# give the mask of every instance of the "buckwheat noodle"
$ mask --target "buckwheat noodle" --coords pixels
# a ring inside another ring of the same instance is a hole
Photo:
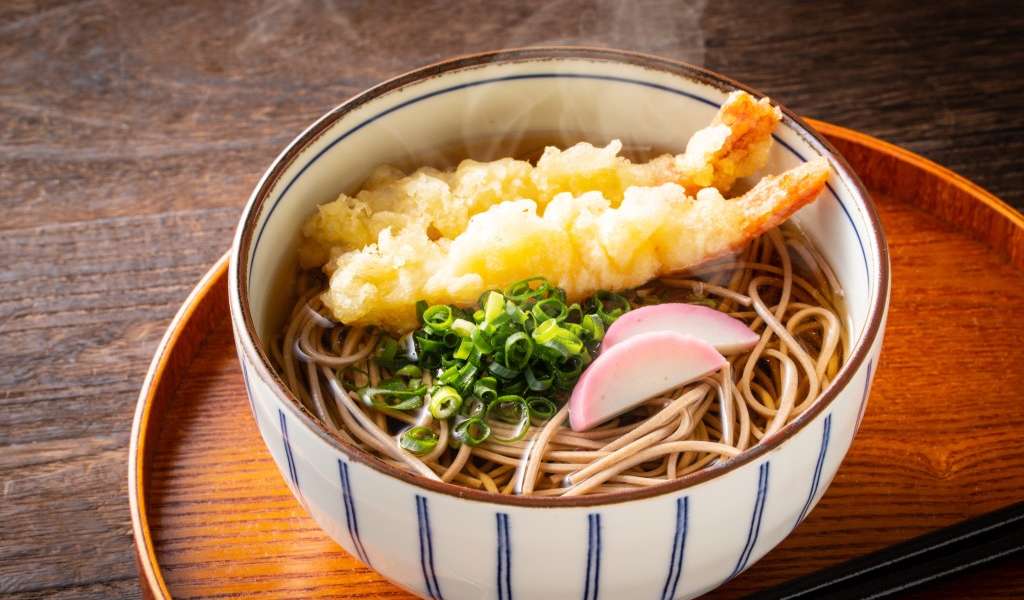
[[[732,458],[770,436],[808,409],[834,378],[850,348],[844,321],[841,292],[834,274],[820,254],[795,227],[787,225],[764,234],[734,256],[709,263],[687,273],[661,278],[635,291],[636,297],[666,302],[695,301],[710,304],[747,324],[761,338],[751,351],[730,357],[727,365],[717,373],[650,400],[630,412],[587,432],[573,432],[567,425],[567,404],[545,423],[535,423],[523,440],[505,443],[491,439],[476,446],[450,447],[447,420],[434,420],[425,406],[418,415],[395,410],[367,408],[355,392],[359,387],[376,384],[385,376],[372,357],[381,333],[362,326],[347,327],[330,319],[318,298],[324,283],[309,277],[271,353],[285,382],[304,406],[343,441],[360,447],[390,464],[435,481],[443,481],[500,494],[564,497],[637,489],[661,484]],[[439,441],[429,453],[418,457],[399,446],[399,433],[412,426],[432,427]],[[492,430],[501,437],[511,437],[513,426],[494,425]],[[423,382],[430,386],[431,374],[423,372]]]

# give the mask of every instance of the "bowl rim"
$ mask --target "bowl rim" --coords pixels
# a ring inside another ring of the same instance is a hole
[[[839,175],[847,181],[867,218],[868,231],[878,250],[877,261],[867,261],[874,272],[874,289],[865,330],[832,383],[805,412],[773,434],[725,463],[711,466],[666,483],[640,489],[567,498],[503,495],[432,480],[389,464],[360,447],[349,444],[320,424],[319,420],[302,405],[273,368],[266,350],[259,344],[248,301],[248,263],[240,257],[249,255],[258,218],[272,188],[296,158],[344,116],[373,100],[411,84],[437,78],[449,72],[492,64],[580,59],[638,66],[679,76],[726,91],[743,90],[761,99],[764,93],[710,70],[680,61],[636,52],[583,46],[544,46],[500,50],[459,56],[417,68],[377,84],[334,107],[291,141],[262,175],[244,207],[230,252],[229,301],[232,320],[240,350],[249,356],[260,377],[301,424],[351,460],[357,461],[380,473],[422,489],[452,497],[499,505],[541,508],[567,508],[614,504],[666,495],[715,479],[761,458],[801,431],[826,409],[859,371],[881,333],[890,292],[890,269],[889,252],[879,215],[863,183],[838,151],[792,111],[771,100],[782,110],[784,123],[822,156],[826,156]]]

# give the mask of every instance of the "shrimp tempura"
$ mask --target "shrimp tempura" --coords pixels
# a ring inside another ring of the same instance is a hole
[[[379,170],[355,199],[346,196],[324,206],[306,225],[305,260],[323,265],[330,278],[329,289],[320,297],[336,319],[348,324],[380,325],[393,331],[406,331],[416,327],[415,302],[422,299],[434,304],[472,305],[482,292],[538,275],[565,289],[571,301],[583,298],[601,289],[619,290],[637,286],[660,275],[685,269],[735,250],[782,221],[818,196],[831,172],[825,158],[806,163],[781,175],[766,177],[747,193],[728,201],[723,195],[738,178],[753,174],[766,163],[773,128],[781,115],[767,102],[740,92],[732,94],[711,125],[695,134],[683,155],[668,155],[636,165],[617,155],[621,145],[615,142],[603,149],[580,143],[564,151],[548,148],[536,166],[509,158],[484,164],[465,160],[454,173],[423,169],[403,178],[390,169]]]
[[[745,92],[735,92],[728,97],[709,126],[694,134],[682,155],[663,155],[645,163],[634,163],[619,155],[623,145],[616,139],[602,149],[583,142],[564,150],[548,147],[536,164],[509,158],[488,162],[465,160],[453,171],[422,168],[407,176],[394,167],[382,166],[375,170],[355,197],[342,194],[337,200],[323,205],[304,227],[305,241],[301,253],[304,267],[322,266],[332,254],[361,248],[378,241],[380,233],[389,227],[394,235],[409,226],[422,226],[435,237],[453,238],[464,231],[470,218],[505,200],[532,199],[541,212],[555,196],[566,191],[575,195],[598,190],[616,207],[629,187],[677,183],[691,194],[710,186],[726,194],[737,178],[750,176],[765,165],[771,144],[771,132],[782,114],[765,99],[757,100]]]

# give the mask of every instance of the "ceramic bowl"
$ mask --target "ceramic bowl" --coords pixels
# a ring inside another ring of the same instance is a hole
[[[265,173],[244,210],[232,251],[229,281],[232,323],[253,413],[268,449],[293,493],[318,524],[347,551],[400,586],[423,597],[448,599],[603,598],[691,598],[734,578],[780,542],[800,523],[827,489],[859,427],[882,340],[890,287],[888,255],[879,219],[862,185],[840,155],[790,111],[777,129],[767,172],[776,173],[817,156],[828,157],[834,172],[824,196],[794,217],[831,263],[845,292],[853,354],[817,403],[781,431],[735,459],[657,487],[593,497],[554,499],[504,497],[427,480],[396,469],[329,434],[295,399],[274,372],[263,344],[273,337],[282,309],[300,227],[317,205],[356,188],[372,168],[383,163],[407,165],[437,157],[439,150],[488,139],[496,148],[510,148],[535,135],[576,136],[603,143],[611,139],[681,151],[690,135],[709,121],[728,93],[742,85],[702,69],[658,58],[604,50],[562,48],[520,50],[460,58],[411,72],[362,93],[329,112],[296,138]]]

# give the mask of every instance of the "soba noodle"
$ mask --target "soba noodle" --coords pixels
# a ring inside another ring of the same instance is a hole
[[[499,494],[517,494],[550,497],[606,493],[661,484],[734,457],[778,431],[809,408],[835,376],[850,349],[837,280],[824,260],[795,227],[786,225],[757,238],[736,256],[706,264],[695,270],[651,282],[629,294],[637,303],[696,302],[712,306],[744,322],[761,337],[753,350],[730,357],[727,365],[718,373],[649,400],[633,410],[591,430],[577,433],[567,427],[568,403],[545,423],[534,423],[523,440],[505,443],[490,439],[478,445],[451,445],[448,420],[433,418],[425,406],[416,413],[365,406],[355,391],[364,385],[374,386],[387,376],[372,357],[382,333],[371,328],[343,326],[328,317],[318,298],[324,282],[307,277],[308,290],[299,298],[272,353],[287,384],[308,410],[343,441],[360,447],[388,463],[436,481],[450,482]],[[401,432],[412,426],[430,427],[439,438],[435,447],[421,457],[407,451],[398,443]],[[431,373],[422,371],[423,384],[432,384]]]

